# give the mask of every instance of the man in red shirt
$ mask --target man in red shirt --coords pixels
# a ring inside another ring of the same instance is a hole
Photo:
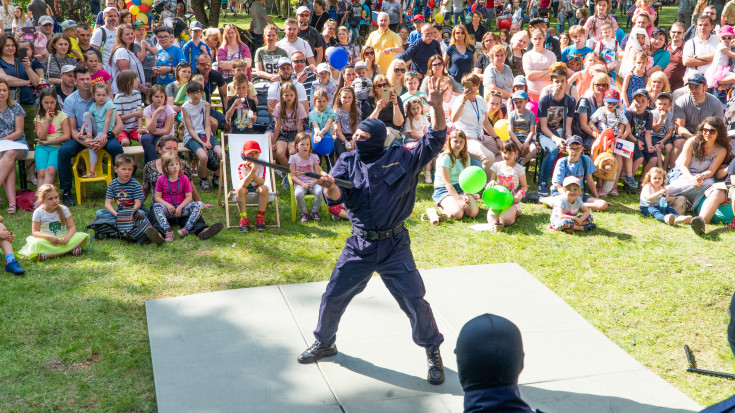
[[[681,88],[684,84],[684,80],[683,80],[686,68],[683,63],[683,51],[684,43],[683,39],[684,31],[684,25],[680,22],[674,22],[670,30],[671,41],[666,45],[665,50],[670,51],[670,62],[666,68],[664,68],[664,72],[669,79],[672,91]]]

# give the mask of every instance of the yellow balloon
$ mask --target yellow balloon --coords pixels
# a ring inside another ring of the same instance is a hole
[[[136,16],[136,20],[142,21],[143,23],[148,24],[148,16],[144,13],[140,13]]]
[[[443,23],[444,19],[444,17],[442,13],[438,13],[434,18],[434,20],[435,22],[440,24]]]
[[[139,14],[139,7],[136,5],[132,5],[129,10],[131,14],[135,15]]]
[[[495,123],[494,128],[496,133],[500,139],[504,141],[509,139],[508,122],[506,119],[500,119]]]
[[[150,6],[152,5],[154,0],[142,0],[142,3],[145,4],[146,4]]]

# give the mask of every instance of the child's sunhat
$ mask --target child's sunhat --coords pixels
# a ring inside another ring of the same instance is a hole
[[[247,140],[243,145],[242,151],[241,155],[243,159],[243,161],[247,155],[248,157],[250,153],[255,152],[261,153],[262,152],[258,142],[257,142],[253,140]]]
[[[513,86],[518,86],[520,85],[525,86],[527,85],[527,81],[524,75],[517,75],[514,79],[512,87]]]
[[[71,28],[77,27],[77,25],[75,21],[73,20],[66,20],[62,22],[60,26],[61,26],[62,31],[64,31]]]
[[[524,99],[528,100],[529,99],[528,95],[525,91],[521,90],[518,90],[513,93],[512,98],[513,100],[520,99]]]
[[[728,25],[723,25],[720,29],[718,33],[720,37],[725,36],[735,36],[735,31],[732,26]]]
[[[578,178],[574,176],[567,176],[563,181],[563,187],[567,187],[573,184],[581,187],[580,182]]]
[[[321,63],[316,67],[317,73],[327,72],[331,73],[329,65],[325,63]]]
[[[354,65],[355,70],[362,69],[366,69],[367,71],[367,66],[366,62],[362,61],[358,61],[357,63],[356,61],[355,67]]]
[[[610,103],[619,103],[620,101],[620,93],[617,91],[612,89],[607,91],[604,95],[604,101]]]

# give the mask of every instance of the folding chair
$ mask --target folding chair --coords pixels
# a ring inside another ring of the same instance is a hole
[[[239,227],[239,224],[231,225],[229,208],[231,204],[237,205],[232,197],[233,193],[232,190],[238,183],[238,177],[237,170],[238,166],[242,161],[239,154],[244,143],[249,140],[253,140],[257,142],[263,152],[258,157],[264,161],[273,162],[273,155],[270,141],[267,135],[263,134],[228,134],[229,148],[233,149],[235,155],[228,161],[228,150],[223,151],[224,156],[220,165],[220,188],[218,192],[218,204],[225,207],[226,223],[226,228]],[[274,172],[272,168],[266,166],[265,171],[265,186],[269,188],[268,204],[273,203],[275,207],[276,219],[276,225],[268,225],[273,226],[280,227],[280,217],[277,193],[275,182]],[[246,206],[258,206],[258,194],[254,193],[249,193],[246,197]],[[230,182],[227,178],[228,172],[231,178]],[[228,189],[228,181],[231,185]],[[239,221],[239,213],[236,216]]]

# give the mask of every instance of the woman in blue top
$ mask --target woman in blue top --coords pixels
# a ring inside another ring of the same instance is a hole
[[[646,71],[649,76],[656,72],[659,72],[665,69],[670,63],[671,55],[669,51],[664,48],[668,42],[668,35],[666,29],[656,28],[652,33],[650,38],[651,48],[651,56],[653,60],[653,66]]]
[[[475,47],[470,43],[466,28],[462,25],[457,25],[452,31],[450,45],[447,49],[444,58],[444,65],[449,68],[449,74],[453,77],[456,82],[460,83],[463,76],[472,72],[475,62]]]

